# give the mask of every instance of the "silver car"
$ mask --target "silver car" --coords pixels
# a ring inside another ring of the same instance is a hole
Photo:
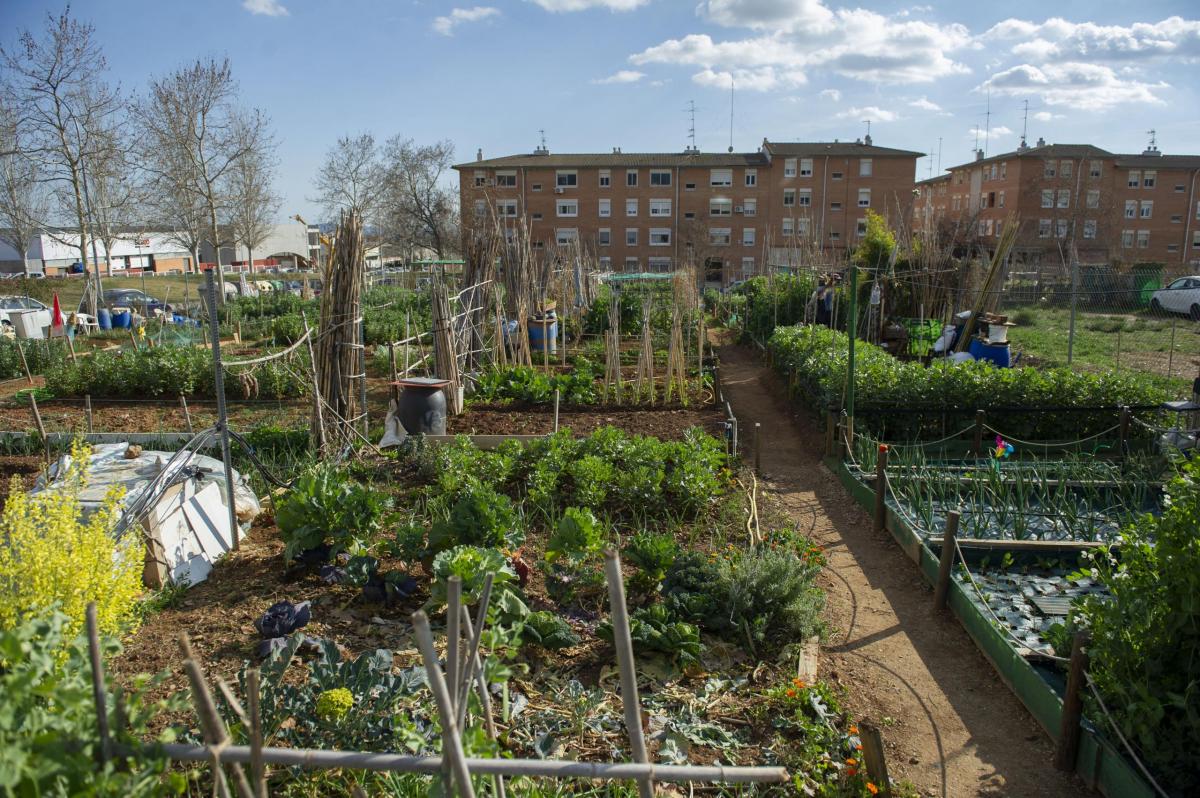
[[[0,296],[0,325],[11,326],[9,312],[16,310],[31,310],[36,311],[35,318],[37,327],[50,328],[52,310],[42,302],[25,296]]]
[[[1189,276],[1176,279],[1164,288],[1155,291],[1151,297],[1150,306],[1153,311],[1186,314],[1193,320],[1200,321],[1200,276]]]

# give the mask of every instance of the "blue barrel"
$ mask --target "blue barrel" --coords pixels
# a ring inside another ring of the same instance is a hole
[[[1010,349],[1007,344],[989,344],[977,338],[971,341],[968,346],[968,352],[978,360],[988,361],[1003,369],[1011,366]]]
[[[114,328],[125,329],[130,328],[132,321],[132,312],[128,310],[117,312],[112,314],[112,325]]]
[[[553,353],[557,352],[557,319],[553,318],[545,319],[538,319],[530,318],[527,323],[530,347],[533,352],[543,352],[547,338],[549,342],[549,352]]]
[[[99,308],[97,315],[97,322],[100,330],[112,330],[112,321],[110,311],[105,308]]]

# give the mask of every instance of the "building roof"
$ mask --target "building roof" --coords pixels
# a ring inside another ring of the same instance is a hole
[[[994,162],[1019,158],[1074,158],[1097,157],[1112,157],[1113,153],[1089,144],[1043,144],[1039,146],[1028,147],[948,167],[952,170],[960,169],[982,164],[989,164]]]
[[[1200,168],[1200,155],[1171,155],[1142,153],[1140,154],[1116,154],[1115,159],[1116,165],[1122,167],[1142,167],[1166,169],[1189,169]]]
[[[944,174],[917,181],[914,185],[918,186],[935,184],[941,182],[948,182],[952,176],[949,172]]]
[[[871,144],[868,137],[868,141],[840,142],[770,142],[764,139],[764,147],[774,155],[785,156],[823,156],[827,155],[842,156],[905,157],[922,157],[926,154],[920,152],[877,146]]]
[[[764,155],[758,152],[750,153],[704,153],[700,152],[668,153],[614,153],[589,153],[567,154],[533,153],[512,155],[466,162],[454,165],[454,169],[522,167],[545,168],[598,167],[682,167],[765,166],[768,162]]]

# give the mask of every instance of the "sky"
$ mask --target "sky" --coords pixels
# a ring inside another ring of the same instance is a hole
[[[113,81],[133,95],[145,90],[146,82],[198,58],[230,56],[244,102],[267,113],[279,140],[281,214],[318,218],[311,182],[326,150],[342,135],[371,132],[380,140],[399,134],[421,142],[450,139],[459,161],[532,151],[544,136],[551,152],[677,152],[688,146],[693,102],[696,145],[703,151],[723,151],[731,145],[738,151],[756,150],[762,141],[853,140],[870,131],[875,144],[930,153],[916,164],[919,179],[971,158],[976,145],[992,154],[1015,149],[1027,124],[1029,142],[1090,143],[1117,152],[1141,152],[1154,129],[1162,152],[1200,154],[1200,8],[1194,0],[1123,2],[906,3],[823,0],[468,0],[464,3],[408,0],[75,0],[72,14],[95,25]],[[27,0],[3,0],[3,42],[11,45],[17,28],[41,28],[46,12],[60,12],[63,5]]]

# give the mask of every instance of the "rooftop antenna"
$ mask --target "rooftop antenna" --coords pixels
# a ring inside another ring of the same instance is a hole
[[[973,131],[975,135],[975,140],[974,149],[978,154],[979,148],[979,128],[977,124],[973,126]]]
[[[1150,137],[1150,149],[1156,149],[1156,129],[1152,129],[1147,132]]]
[[[731,72],[730,120],[730,135],[728,152],[732,153],[734,149],[733,144],[734,116],[734,100],[735,80]]]
[[[1023,115],[1023,125],[1021,137],[1021,149],[1025,149],[1027,145],[1027,126],[1029,105],[1028,98],[1023,101],[1024,110]]]
[[[544,150],[546,149],[546,140],[545,133],[544,129],[539,129],[540,139],[540,148]]]
[[[690,150],[696,150],[695,137],[695,107],[694,100],[689,100],[689,107],[685,110],[689,112],[690,116],[690,125],[688,135],[690,142]]]
[[[990,87],[987,92],[987,102],[985,118],[984,154],[986,158],[987,152],[988,139],[990,136]]]
[[[939,137],[938,142],[937,169],[939,176],[942,170],[941,166],[942,148],[942,137]]]

